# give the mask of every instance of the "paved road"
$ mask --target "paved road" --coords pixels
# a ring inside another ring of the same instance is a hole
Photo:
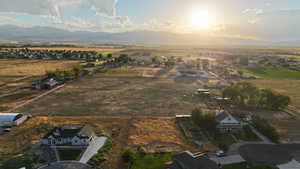
[[[90,143],[90,144],[85,151],[81,157],[81,159],[79,161],[82,163],[87,163],[98,151],[100,149],[103,147],[107,139],[107,137],[97,137],[94,141]]]
[[[300,163],[295,160],[292,160],[292,161],[286,164],[278,165],[277,167],[280,169],[300,169]]]
[[[230,156],[220,157],[210,157],[210,159],[214,161],[218,164],[220,164],[224,165],[238,163],[245,162],[245,160],[239,155],[228,155]]]

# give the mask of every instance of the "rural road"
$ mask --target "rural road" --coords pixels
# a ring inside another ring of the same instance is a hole
[[[11,109],[7,111],[6,112],[6,113],[10,113],[16,110],[17,109],[22,107],[39,99],[59,89],[64,87],[66,84],[65,84],[58,86],[50,90],[45,92],[38,96],[23,103],[19,105],[18,105]]]

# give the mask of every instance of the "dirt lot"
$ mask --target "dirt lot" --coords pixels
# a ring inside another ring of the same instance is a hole
[[[183,138],[175,123],[175,118],[149,118],[145,119],[136,119],[132,121],[131,126],[129,140],[127,145],[135,147],[140,147],[144,151],[149,153],[158,152],[179,152],[184,150],[188,147],[183,140]]]
[[[185,83],[184,81],[169,79],[148,78],[142,77],[130,77],[104,76],[102,73],[94,76],[82,78],[69,84],[64,88],[49,95],[37,101],[18,110],[18,112],[45,115],[51,114],[54,115],[101,115],[105,114],[114,115],[127,115],[131,114],[146,115],[150,115],[183,114],[190,113],[192,109],[200,103],[199,98],[193,94],[198,86],[193,83]]]

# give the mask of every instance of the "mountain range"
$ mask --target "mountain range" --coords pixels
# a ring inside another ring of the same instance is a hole
[[[153,44],[160,45],[158,44],[181,45],[215,45],[213,44],[247,45],[299,45],[300,41],[296,41],[272,42],[268,41],[247,39],[235,38],[214,37],[210,36],[190,34],[179,34],[167,32],[145,31],[137,31],[117,33],[98,32],[78,31],[70,31],[56,28],[52,27],[43,27],[39,26],[33,27],[21,27],[13,25],[2,25],[0,28],[0,41],[7,41],[30,42],[71,42],[90,43],[133,44]]]

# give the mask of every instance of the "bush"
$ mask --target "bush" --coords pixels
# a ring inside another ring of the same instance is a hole
[[[105,145],[99,150],[98,150],[97,154],[94,155],[88,162],[88,164],[92,166],[92,168],[96,168],[98,166],[103,162],[107,160],[106,155],[111,150],[113,143],[112,139],[109,137],[106,141]]]

